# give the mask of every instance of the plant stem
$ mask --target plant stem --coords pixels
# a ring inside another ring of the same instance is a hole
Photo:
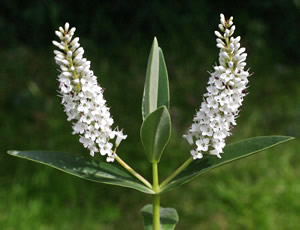
[[[133,169],[128,165],[118,156],[115,157],[116,161],[130,173],[134,176],[145,185],[149,188],[152,189],[152,185],[142,176]]]
[[[175,177],[181,172],[193,161],[193,157],[192,156],[190,157],[175,171],[166,179],[162,182],[160,186],[161,190]]]
[[[153,207],[153,230],[160,230],[160,195],[159,193],[160,189],[158,175],[158,168],[157,163],[152,163],[153,184],[152,190],[157,194],[155,194],[153,196],[153,203],[152,201]]]

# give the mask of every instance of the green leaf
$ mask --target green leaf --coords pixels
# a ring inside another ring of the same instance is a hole
[[[160,216],[161,230],[174,230],[176,225],[177,224],[179,219],[176,209],[172,208],[164,208],[160,207]],[[152,212],[153,210],[152,205],[148,204],[141,209],[141,213],[143,217],[144,221],[144,229],[147,230],[152,230]]]
[[[144,193],[153,194],[154,192],[150,189],[144,185],[134,177],[122,168],[116,166],[111,163],[100,162],[90,158],[91,157],[77,156],[72,154],[61,152],[39,151],[8,151],[8,154],[18,157],[44,164],[62,171],[81,178],[95,182],[108,184],[131,188],[139,191]]]
[[[144,90],[142,106],[142,115],[144,120],[147,116],[147,115],[154,111],[161,106],[165,106],[169,109],[169,86],[167,69],[162,51],[158,44],[156,37],[155,36],[149,56],[148,60]]]
[[[206,155],[201,159],[195,160],[189,165],[185,169],[166,185],[161,189],[161,193],[169,191],[184,184],[188,182],[197,176],[207,171],[242,158],[250,156],[261,151],[265,150],[274,146],[294,139],[293,137],[285,136],[261,136],[247,139],[228,145],[224,148],[224,152],[221,159],[211,155]]]
[[[165,106],[168,108],[169,108],[170,101],[169,88],[169,84],[167,68],[164,58],[163,52],[161,48],[159,46],[159,84],[158,93],[157,108],[158,108],[164,105]]]
[[[168,110],[164,105],[147,116],[143,123],[141,127],[140,133],[141,139],[143,145],[148,159],[152,163],[158,163],[164,150],[169,141],[171,134],[171,121],[170,116]]]

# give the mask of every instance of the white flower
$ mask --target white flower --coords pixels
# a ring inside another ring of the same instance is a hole
[[[191,150],[191,152],[190,152],[193,157],[193,159],[201,159],[203,157],[202,153],[195,150]]]
[[[119,145],[122,140],[127,138],[127,135],[124,135],[122,130],[116,133],[116,135],[117,137],[115,143],[116,146],[120,146]]]
[[[222,153],[225,146],[225,138],[230,135],[231,135],[230,130],[236,123],[235,119],[238,116],[239,108],[242,104],[243,98],[246,94],[249,72],[243,68],[247,65],[245,61],[247,56],[245,52],[245,48],[240,47],[240,36],[234,38],[232,36],[235,30],[235,26],[233,24],[233,17],[230,17],[228,21],[223,14],[221,14],[219,27],[220,31],[215,31],[217,46],[220,50],[219,55],[219,65],[214,67],[214,72],[210,73],[210,77],[208,83],[207,92],[204,96],[204,101],[193,119],[193,123],[186,134],[182,136],[191,144],[196,145],[194,149],[190,151],[194,159],[202,158],[204,153],[215,155],[220,158],[220,154]]]
[[[114,122],[111,116],[105,100],[103,96],[103,90],[97,83],[97,78],[91,69],[90,71],[90,62],[85,58],[83,58],[84,50],[79,43],[79,38],[72,39],[76,28],[70,28],[69,23],[66,23],[64,27],[59,27],[59,31],[54,31],[60,41],[53,41],[53,44],[61,50],[54,50],[55,60],[60,69],[60,73],[58,77],[60,93],[62,97],[62,103],[64,106],[64,110],[68,116],[68,120],[73,122],[73,134],[81,134],[79,141],[84,145],[84,147],[89,149],[91,157],[98,151],[101,155],[106,155],[107,161],[112,162],[116,156],[111,140],[116,137],[115,144],[115,148],[117,148],[121,141],[127,137],[123,132],[116,129],[111,128]]]

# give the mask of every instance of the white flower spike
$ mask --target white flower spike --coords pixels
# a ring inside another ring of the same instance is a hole
[[[200,110],[198,111],[193,119],[193,123],[188,132],[184,137],[191,145],[195,145],[195,148],[190,152],[194,159],[198,159],[202,158],[204,153],[215,155],[220,158],[225,146],[225,138],[231,134],[230,131],[232,127],[236,124],[235,120],[239,112],[239,108],[242,104],[246,92],[249,74],[248,70],[244,70],[246,57],[245,48],[240,48],[240,37],[232,37],[236,27],[233,24],[233,17],[226,21],[224,14],[221,14],[219,27],[220,31],[215,31],[217,46],[220,50],[219,55],[219,65],[214,67],[214,72],[210,73],[210,77],[208,83],[207,92],[204,96],[204,101],[202,102]]]
[[[91,157],[98,151],[101,155],[106,155],[106,160],[110,162],[114,161],[116,154],[111,140],[115,138],[115,149],[119,145],[121,141],[127,137],[123,132],[116,129],[111,128],[114,122],[110,114],[109,109],[106,105],[106,101],[103,96],[103,90],[97,83],[97,78],[91,69],[90,71],[90,62],[85,58],[83,58],[84,50],[79,43],[79,38],[72,39],[76,28],[70,28],[69,23],[65,23],[65,27],[59,27],[59,31],[55,31],[55,33],[61,42],[53,41],[53,44],[60,49],[54,51],[56,64],[60,67],[60,73],[58,77],[59,85],[59,91],[62,97],[62,103],[64,106],[64,110],[68,116],[68,120],[73,122],[73,134],[80,134],[80,138],[79,140],[84,146],[84,147],[89,149]]]

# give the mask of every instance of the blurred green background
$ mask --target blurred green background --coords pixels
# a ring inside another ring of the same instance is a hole
[[[78,141],[78,137],[71,135],[71,125],[67,121],[57,94],[57,72],[53,57],[53,46],[51,41],[55,39],[54,30],[67,21],[77,28],[76,35],[81,38],[81,44],[85,49],[85,57],[92,61],[92,67],[101,85],[106,88],[105,95],[116,123],[129,135],[119,148],[119,155],[134,168],[151,180],[151,170],[139,140],[139,130],[142,120],[140,108],[147,60],[153,38],[157,36],[164,53],[169,73],[171,101],[171,113],[173,125],[172,139],[160,163],[160,179],[165,178],[189,156],[189,146],[181,137],[190,124],[195,111],[201,103],[206,84],[209,76],[207,72],[217,62],[218,50],[215,45],[214,31],[219,21],[219,13],[223,12],[228,17],[233,15],[237,34],[242,36],[241,44],[248,50],[248,66],[254,74],[250,78],[250,87],[232,136],[226,143],[259,135],[287,135],[299,137],[300,125],[300,34],[299,30],[300,14],[300,4],[299,0],[202,1],[108,1],[17,1],[1,0],[0,5],[0,80],[0,229],[9,230],[39,229],[43,230],[62,229],[108,230],[113,229],[142,229],[142,219],[139,210],[146,204],[151,202],[151,197],[133,190],[88,182],[42,165],[9,156],[5,152],[10,149],[28,150],[32,149],[55,150],[88,154]],[[173,207],[179,211],[180,221],[176,229],[180,230],[219,229],[300,229],[300,142],[296,140],[241,161],[230,164],[209,172],[182,187],[161,196],[162,206]]]

